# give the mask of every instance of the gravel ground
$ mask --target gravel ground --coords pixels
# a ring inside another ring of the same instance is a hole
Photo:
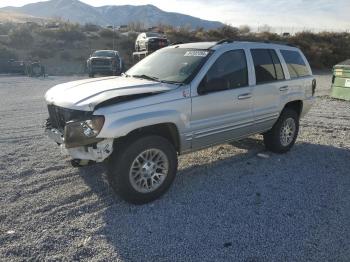
[[[42,124],[47,115],[43,95],[48,88],[59,83],[77,79],[77,77],[51,77],[43,80],[20,77],[0,77],[0,171],[0,261],[74,260],[113,261],[350,261],[350,103],[331,99],[325,96],[329,91],[330,75],[320,75],[319,80],[319,98],[312,110],[302,121],[300,135],[294,148],[288,154],[278,155],[265,152],[261,137],[257,136],[180,157],[180,169],[174,184],[166,195],[153,203],[142,206],[130,205],[114,195],[106,180],[106,172],[102,164],[78,169],[70,166],[67,158],[61,156],[58,148],[43,133]],[[269,154],[267,159],[256,155],[261,152]]]

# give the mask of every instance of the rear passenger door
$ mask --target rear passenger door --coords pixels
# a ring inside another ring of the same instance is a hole
[[[256,84],[254,85],[252,90],[253,100],[254,128],[255,132],[260,132],[265,131],[271,128],[279,116],[281,96],[282,95],[288,92],[288,86],[285,81],[285,78],[281,64],[275,49],[250,49],[254,67]]]

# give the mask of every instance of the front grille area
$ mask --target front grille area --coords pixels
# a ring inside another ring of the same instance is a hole
[[[49,119],[50,124],[51,128],[54,128],[63,131],[65,126],[67,122],[72,121],[82,120],[86,119],[90,116],[91,116],[92,112],[76,110],[69,109],[60,107],[53,105],[48,105]]]

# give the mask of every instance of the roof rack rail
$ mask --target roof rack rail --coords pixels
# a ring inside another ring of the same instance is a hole
[[[219,41],[215,44],[218,45],[226,43],[232,43],[235,41],[232,39],[223,39]]]
[[[182,41],[178,41],[178,42],[171,43],[170,46],[179,45],[179,44],[183,44],[183,42]]]
[[[235,41],[232,39],[223,39],[221,40],[220,40],[214,44],[214,45],[209,48],[209,49],[221,44],[228,43],[232,43]]]

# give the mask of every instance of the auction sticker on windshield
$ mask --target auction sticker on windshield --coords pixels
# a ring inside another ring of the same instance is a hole
[[[209,52],[207,51],[201,51],[198,50],[194,51],[187,51],[184,56],[192,56],[199,57],[203,57],[207,56]]]

